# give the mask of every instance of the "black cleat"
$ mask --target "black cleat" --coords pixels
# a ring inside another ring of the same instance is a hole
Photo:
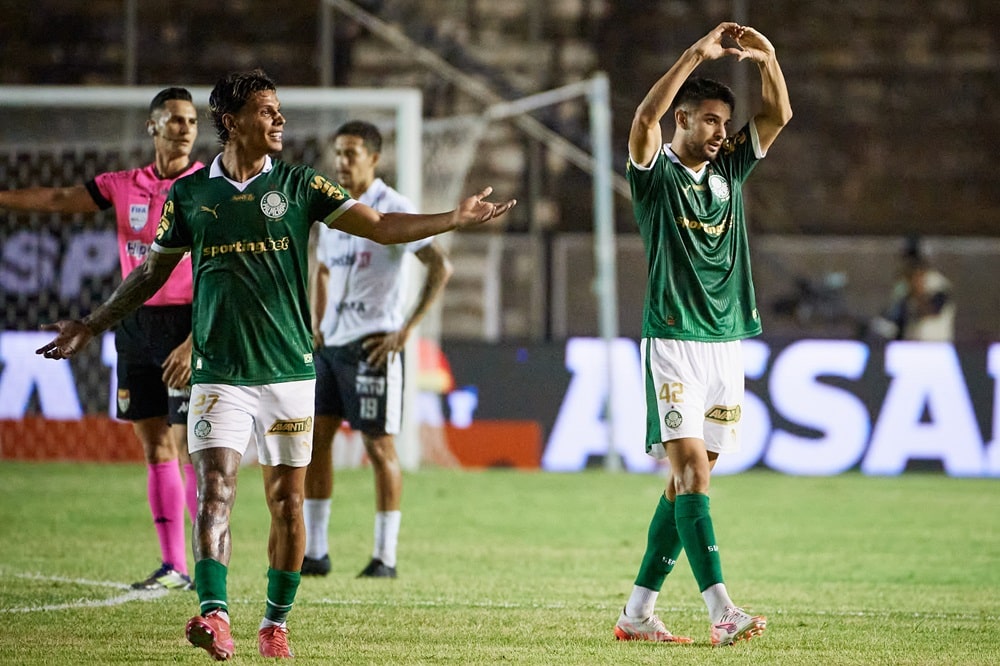
[[[331,567],[331,563],[328,553],[321,558],[316,558],[304,557],[301,569],[301,575],[306,576],[326,576],[330,571]]]
[[[358,574],[358,578],[370,577],[373,578],[397,578],[397,573],[396,567],[392,567],[385,565],[380,559],[373,558],[365,568]]]

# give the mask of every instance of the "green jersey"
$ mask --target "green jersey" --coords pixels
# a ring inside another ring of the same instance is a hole
[[[348,193],[308,166],[293,166],[268,158],[263,172],[246,183],[237,184],[223,176],[220,156],[209,166],[175,182],[166,201],[153,249],[165,253],[191,250],[194,286],[192,334],[193,338],[192,383],[218,383],[234,385],[259,385],[315,378],[308,294],[308,244],[310,227],[317,219],[330,223],[355,203]]]
[[[750,268],[750,256],[741,189],[744,181],[762,156],[752,122],[726,142],[714,161],[709,162],[697,177],[682,165],[667,147],[663,147],[648,169],[639,168],[629,160],[626,173],[632,192],[634,213],[647,255],[648,275],[643,318],[642,337],[712,342],[725,342],[754,336],[761,332]]]

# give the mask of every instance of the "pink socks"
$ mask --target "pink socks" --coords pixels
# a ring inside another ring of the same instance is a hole
[[[172,565],[176,571],[184,574],[188,572],[186,556],[184,515],[185,495],[179,467],[176,460],[168,462],[148,464],[148,499],[161,549],[162,562]]]

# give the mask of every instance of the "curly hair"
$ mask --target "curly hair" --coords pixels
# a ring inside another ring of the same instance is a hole
[[[254,94],[263,91],[275,91],[276,87],[274,83],[263,70],[258,68],[250,71],[232,73],[221,79],[216,83],[209,97],[209,111],[221,145],[229,141],[229,132],[221,118],[226,114],[236,114]]]

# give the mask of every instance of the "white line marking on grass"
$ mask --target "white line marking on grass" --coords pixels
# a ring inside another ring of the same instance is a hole
[[[86,586],[103,587],[121,589],[131,589],[130,585],[114,581],[98,581],[87,579],[46,575],[38,573],[27,573],[23,574],[15,574],[15,577],[25,579],[51,582],[68,583]]]
[[[411,600],[407,601],[385,600],[341,599],[321,598],[308,600],[300,599],[298,603],[335,606],[359,606],[409,608],[435,608],[439,607],[462,608],[526,610],[556,610],[588,608],[594,610],[616,610],[620,607],[604,604],[577,604],[554,602],[545,603],[541,602],[477,601],[464,601],[441,599]],[[837,617],[877,617],[904,616],[919,619],[934,619],[968,621],[1000,621],[1000,616],[963,612],[937,612],[871,609],[867,610],[844,610],[840,611],[816,609],[800,610],[778,610],[764,611],[767,616],[812,617],[822,616]],[[691,606],[689,607],[657,607],[658,614],[663,615],[667,613],[704,613],[704,608]]]
[[[166,589],[154,590],[131,590],[130,585],[109,581],[97,581],[85,579],[78,579],[56,576],[49,576],[35,573],[33,574],[15,574],[15,578],[60,583],[67,583],[87,586],[129,590],[123,594],[103,599],[79,599],[75,601],[59,604],[46,604],[33,606],[6,608],[0,608],[0,614],[20,613],[115,606],[134,601],[148,601],[168,595],[170,591]]]

